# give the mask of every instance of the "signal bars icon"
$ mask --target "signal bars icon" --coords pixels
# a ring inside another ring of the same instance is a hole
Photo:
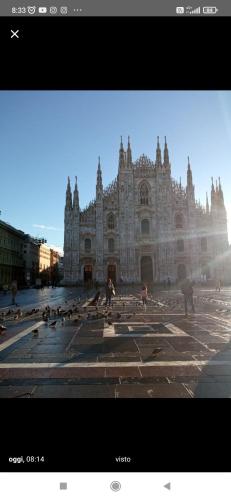
[[[191,10],[187,13],[192,14],[200,14],[200,7],[196,8],[192,10]]]

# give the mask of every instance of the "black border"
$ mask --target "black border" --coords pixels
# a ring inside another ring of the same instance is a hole
[[[100,18],[20,18],[0,18],[0,40],[3,48],[2,55],[1,89],[30,89],[73,90],[77,89],[88,90],[92,89],[107,90],[154,90],[207,90],[230,89],[229,62],[230,30],[231,18],[219,17],[215,18],[199,17],[169,18],[134,17]],[[18,40],[10,39],[10,28],[20,28],[22,37]]]
[[[198,399],[151,399],[97,400],[93,399],[29,400],[5,400],[2,422],[2,429],[6,429],[6,440],[1,442],[0,463],[0,471],[5,472],[112,472],[230,472],[230,464],[224,451],[230,448],[231,438],[228,425],[230,405],[230,400]],[[19,464],[9,463],[9,457],[18,457],[23,456],[44,456],[46,461],[39,464]],[[117,463],[114,456],[132,457],[131,463]]]

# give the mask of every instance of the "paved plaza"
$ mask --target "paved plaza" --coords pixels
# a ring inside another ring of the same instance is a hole
[[[140,300],[140,289],[136,286],[118,288],[112,308],[106,309],[104,295],[100,298],[97,309],[91,302],[95,291],[86,292],[78,288],[63,288],[39,290],[27,290],[19,292],[17,298],[18,306],[10,306],[10,295],[0,295],[0,321],[6,328],[0,335],[0,398],[20,398],[66,397],[73,398],[189,398],[231,397],[231,287],[224,288],[219,292],[213,289],[195,287],[194,292],[195,314],[189,313],[186,318],[183,308],[183,297],[180,291],[176,289],[154,291],[149,297],[147,311],[144,310]],[[50,308],[50,317],[45,322],[42,313],[48,304]],[[61,314],[56,313],[59,305],[61,309]],[[21,314],[15,313],[20,308]]]

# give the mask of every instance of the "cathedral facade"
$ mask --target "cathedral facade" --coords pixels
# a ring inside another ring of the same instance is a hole
[[[143,155],[137,160],[133,162],[130,140],[125,151],[121,138],[119,153],[118,174],[115,180],[104,190],[101,165],[99,158],[96,180],[96,198],[84,210],[80,210],[77,182],[77,177],[72,197],[69,177],[66,192],[64,245],[64,284],[71,285],[92,282],[104,283],[110,276],[115,283],[164,283],[169,277],[172,282],[180,281],[186,277],[198,281],[220,278],[224,282],[226,276],[225,259],[228,249],[227,217],[220,180],[214,184],[212,179],[210,204],[206,194],[206,207],[202,206],[195,198],[192,171],[188,157],[186,188],[172,178],[167,142],[165,137],[163,159],[158,136],[155,161]]]

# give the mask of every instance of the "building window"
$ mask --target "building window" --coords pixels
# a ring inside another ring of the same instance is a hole
[[[108,251],[112,253],[113,251],[114,253],[114,240],[113,238],[109,238],[108,241]]]
[[[143,183],[140,188],[140,204],[143,205],[148,205],[148,188],[146,184],[147,183]]]
[[[150,226],[149,221],[148,219],[144,219],[143,221],[142,219],[141,226],[141,230],[142,234],[149,234],[150,232]]]
[[[207,239],[206,237],[202,237],[201,240],[201,250],[203,251],[207,251]]]
[[[91,250],[91,240],[88,238],[86,238],[85,241],[85,252],[90,252]]]
[[[113,230],[115,227],[115,223],[114,216],[113,214],[109,214],[107,222],[108,229]]]
[[[180,239],[178,240],[177,241],[177,251],[184,251],[184,240]]]
[[[176,214],[175,219],[175,225],[177,229],[179,228],[183,228],[183,218],[182,214]]]

